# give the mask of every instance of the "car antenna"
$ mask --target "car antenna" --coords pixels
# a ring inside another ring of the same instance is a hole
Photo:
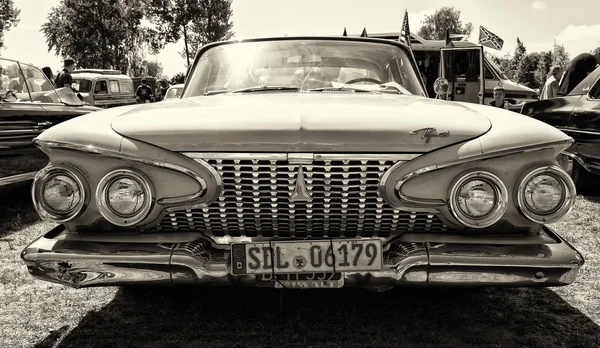
[[[347,37],[347,34],[346,27],[344,27],[343,36],[346,37]]]
[[[361,37],[368,37],[367,34],[366,28],[364,28],[360,36]]]

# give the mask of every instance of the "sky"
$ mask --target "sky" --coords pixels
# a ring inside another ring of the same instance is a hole
[[[341,35],[345,26],[350,35],[359,34],[365,26],[368,33],[400,31],[405,9],[409,11],[410,31],[417,32],[424,17],[449,3],[445,0],[370,0],[366,1],[344,0],[232,0],[234,39],[288,35]],[[469,41],[478,42],[479,26],[483,26],[506,41],[501,52],[485,48],[493,54],[501,55],[514,51],[517,36],[523,41],[528,52],[551,50],[554,42],[564,45],[571,58],[582,52],[589,52],[600,45],[600,1],[594,0],[500,0],[454,0],[452,6],[461,12],[461,21],[473,23],[474,29]],[[5,34],[5,46],[0,53],[2,57],[14,59],[40,67],[50,66],[57,71],[61,66],[61,59],[47,49],[44,36],[40,30],[53,6],[58,6],[61,0],[14,0],[15,5],[21,9],[20,23]],[[147,56],[162,63],[164,73],[169,76],[185,71],[184,60],[177,52],[183,50],[183,42],[168,44],[157,56]]]

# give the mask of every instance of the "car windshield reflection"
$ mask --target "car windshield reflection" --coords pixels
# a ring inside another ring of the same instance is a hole
[[[281,92],[342,90],[368,92],[383,92],[401,94],[425,95],[422,86],[406,49],[391,43],[380,43],[350,40],[292,39],[269,41],[253,41],[238,43],[227,43],[211,47],[200,56],[199,61],[190,73],[189,85],[183,97],[205,96],[227,93],[246,93],[268,91],[277,91]]]

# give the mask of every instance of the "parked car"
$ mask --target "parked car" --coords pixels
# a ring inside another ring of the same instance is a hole
[[[177,84],[168,88],[164,100],[175,98],[180,98],[182,90],[183,90],[184,84]]]
[[[104,108],[135,104],[137,103],[133,87],[133,81],[129,76],[122,74],[120,70],[97,69],[83,69],[73,71],[72,75],[74,80],[73,87],[78,90],[84,99],[92,105]]]
[[[566,96],[533,102],[523,105],[521,113],[554,126],[573,138],[574,142],[571,146],[559,155],[559,162],[580,188],[590,187],[600,174],[600,66],[589,75]]]
[[[199,50],[179,100],[105,110],[60,124],[36,137],[35,144],[50,155],[50,164],[36,175],[31,194],[40,215],[60,225],[38,237],[20,254],[32,277],[75,287],[141,284],[184,284],[262,286],[289,288],[360,287],[381,291],[401,286],[559,286],[573,283],[584,260],[581,254],[547,225],[563,218],[577,197],[573,181],[556,163],[556,155],[570,146],[573,138],[542,122],[506,110],[471,103],[429,99],[408,46],[396,41],[370,38],[309,36],[268,38],[212,43]]]
[[[0,190],[5,190],[24,183],[30,183],[36,172],[49,164],[47,155],[34,146],[32,140],[38,135],[49,128],[66,120],[98,110],[80,100],[71,88],[64,88],[54,89],[52,84],[38,67],[13,60],[0,57],[0,78],[1,82],[0,91],[1,104],[0,109]]]

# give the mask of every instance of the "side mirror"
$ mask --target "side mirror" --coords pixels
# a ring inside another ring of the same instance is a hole
[[[448,80],[442,77],[438,77],[434,82],[434,90],[436,94],[436,98],[438,97],[442,97],[447,95],[449,91],[449,84]]]

